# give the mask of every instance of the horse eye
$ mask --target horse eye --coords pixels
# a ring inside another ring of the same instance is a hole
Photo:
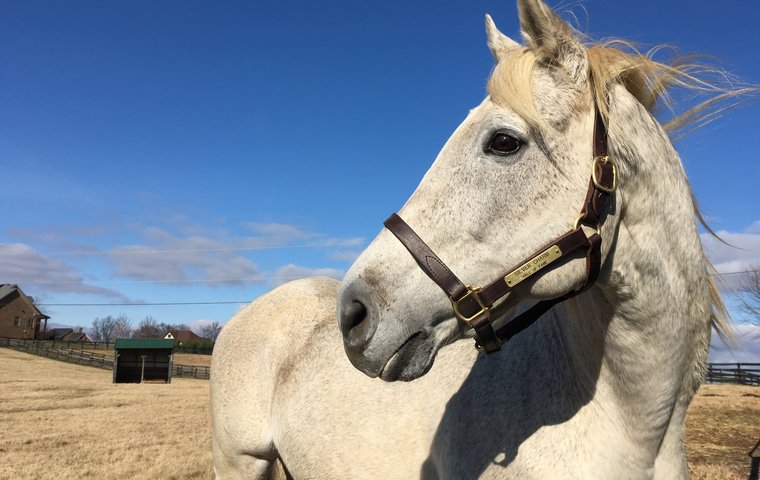
[[[492,153],[504,156],[515,154],[520,149],[523,144],[523,142],[512,134],[508,132],[498,131],[490,138],[485,149],[487,153]]]

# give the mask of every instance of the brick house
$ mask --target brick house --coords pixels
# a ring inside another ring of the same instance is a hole
[[[47,321],[50,317],[44,314],[35,306],[32,298],[28,296],[15,284],[0,284],[0,337],[20,339],[30,339],[41,338],[47,327]]]

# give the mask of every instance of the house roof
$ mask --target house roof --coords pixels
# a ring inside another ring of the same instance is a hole
[[[34,310],[36,314],[39,318],[49,319],[50,317],[42,313],[37,307],[31,297],[27,296],[21,289],[18,285],[14,284],[0,284],[0,309],[8,302],[4,302],[5,299],[17,293],[19,296],[23,297]]]
[[[68,341],[77,342],[91,342],[91,340],[87,334],[83,332],[73,332],[73,330],[67,339]]]
[[[170,339],[156,339],[152,338],[140,339],[135,339],[117,338],[115,344],[115,349],[173,349],[174,341]]]
[[[92,342],[88,335],[80,329],[78,332],[71,328],[65,327],[66,328],[61,327],[57,328],[52,328],[48,330],[45,336],[46,340],[60,340],[74,342]]]
[[[0,284],[0,300],[2,300],[14,293],[18,291],[18,289],[17,285],[11,284]]]
[[[47,338],[51,340],[53,339],[58,340],[63,340],[65,336],[74,330],[70,328],[52,328],[47,331]]]

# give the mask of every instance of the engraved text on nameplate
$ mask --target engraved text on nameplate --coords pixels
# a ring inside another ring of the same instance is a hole
[[[556,244],[542,252],[505,276],[504,279],[509,287],[513,287],[521,282],[530,276],[548,265],[557,259],[561,257],[562,253],[560,249]]]

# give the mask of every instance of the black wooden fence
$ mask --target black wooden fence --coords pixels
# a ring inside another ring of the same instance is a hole
[[[204,379],[208,380],[210,377],[210,367],[204,366],[173,365],[173,376],[176,377],[191,378],[200,379]]]
[[[114,342],[65,341],[61,340],[18,339],[0,339],[0,341],[7,340],[15,340],[43,348],[50,348],[54,349],[58,348],[67,349],[112,351],[114,348]],[[174,345],[174,353],[183,353],[194,354],[211,355],[213,348],[213,344],[209,342],[199,343],[194,341],[190,341],[185,345]]]
[[[760,386],[760,363],[709,363],[706,377],[706,381],[710,383],[734,383],[748,385]]]
[[[84,351],[48,346],[38,342],[4,338],[0,338],[0,346],[6,347],[32,354],[66,362],[90,366],[107,369],[112,369],[113,361],[113,356],[108,356]]]
[[[32,354],[70,363],[95,367],[109,370],[113,370],[113,354],[107,355],[76,349],[80,342],[61,342],[0,338],[0,347],[6,347]],[[172,377],[182,378],[210,379],[210,367],[201,366],[173,365]],[[64,348],[64,344],[74,344],[74,348]],[[110,347],[113,348],[113,342]]]

